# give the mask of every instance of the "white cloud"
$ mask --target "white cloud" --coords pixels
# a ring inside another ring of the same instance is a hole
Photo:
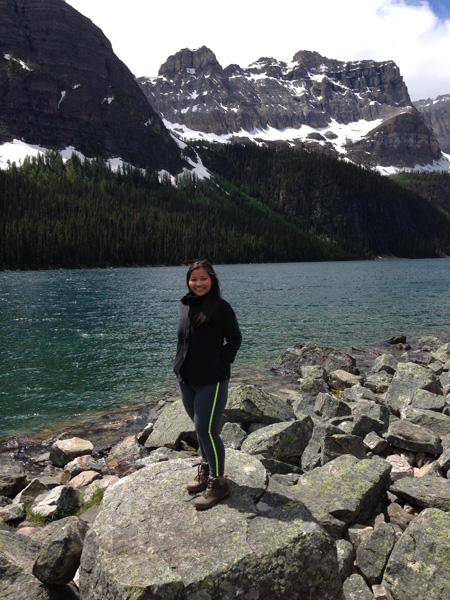
[[[110,40],[116,53],[137,76],[145,75],[154,76],[167,57],[186,47],[194,49],[206,44],[215,54],[223,67],[233,62],[245,66],[263,56],[270,56],[289,62],[298,50],[314,50],[327,57],[345,61],[362,59],[395,60],[414,100],[450,93],[450,19],[438,18],[432,10],[428,1],[415,0],[323,0],[319,2],[280,0],[267,7],[255,0],[233,0],[215,5],[205,0],[188,3],[180,0],[173,0],[169,3],[145,3],[139,0],[67,0],[70,4],[97,24]]]

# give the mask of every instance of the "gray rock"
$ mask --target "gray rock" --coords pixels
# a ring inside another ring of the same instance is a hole
[[[390,589],[395,600],[408,600],[420,598],[438,600],[448,600],[450,596],[450,515],[437,509],[427,509],[415,518],[398,541],[389,559],[385,572],[383,582]]]
[[[390,354],[383,354],[376,358],[372,367],[372,372],[377,373],[381,371],[384,371],[390,374],[394,374],[397,369],[398,362],[396,358]]]
[[[221,438],[225,446],[231,448],[236,449],[240,449],[243,443],[247,436],[247,434],[238,423],[227,422],[225,423],[221,432]]]
[[[351,414],[351,410],[348,404],[336,398],[332,394],[326,393],[319,393],[316,398],[314,408],[314,413],[326,419],[343,416]]]
[[[0,523],[3,522],[7,523],[14,522],[25,517],[26,513],[24,503],[12,503],[0,508]]]
[[[91,442],[77,437],[74,438],[56,441],[51,448],[49,457],[52,464],[58,467],[63,467],[68,463],[77,457],[89,454],[91,454],[93,450],[93,446]]]
[[[399,363],[397,370],[386,393],[385,401],[390,410],[395,414],[399,414],[400,409],[410,404],[417,390],[422,389],[430,391],[434,393],[442,393],[438,379],[430,370],[415,363]]]
[[[33,566],[33,573],[38,579],[44,583],[55,585],[61,585],[69,583],[73,578],[79,567],[83,546],[83,542],[87,529],[87,525],[76,517],[70,517],[59,520],[56,524],[55,531],[40,550]]]
[[[330,383],[331,387],[335,390],[343,390],[354,386],[361,385],[363,380],[362,377],[346,371],[341,369],[339,369],[330,373]]]
[[[362,400],[368,400],[372,402],[378,402],[379,400],[374,392],[368,388],[360,385],[356,385],[351,387],[344,390],[342,396],[345,402],[349,402],[356,403]]]
[[[427,410],[414,408],[409,406],[402,409],[401,412],[401,417],[417,425],[428,429],[434,432],[437,436],[441,437],[450,434],[450,416],[436,412],[433,410]]]
[[[298,395],[293,399],[292,406],[293,411],[296,418],[301,418],[304,414],[309,415],[312,417],[316,417],[315,409],[315,405],[317,397],[324,392],[320,392],[317,394],[312,394],[311,396],[306,393],[305,395],[301,394]]]
[[[401,448],[415,452],[423,452],[431,454],[440,454],[442,451],[442,445],[438,436],[430,430],[426,428],[401,419],[390,424],[388,431],[385,436],[387,441],[394,447]]]
[[[135,466],[137,461],[147,456],[148,452],[138,441],[134,435],[126,437],[113,446],[109,452],[107,460],[108,472],[123,476],[135,470]],[[99,470],[102,466],[101,462],[91,471],[98,471],[100,474],[105,472],[103,469]],[[85,463],[87,467],[89,463]]]
[[[247,453],[253,455],[261,454],[262,456],[280,461],[299,465],[301,456],[311,437],[313,429],[313,423],[312,418],[306,415],[300,420],[290,421],[268,425],[256,431],[248,436],[242,444],[242,450]]]
[[[353,565],[355,557],[355,551],[353,545],[349,541],[342,539],[336,541],[337,556],[338,562],[339,573],[342,581],[346,579],[352,574],[353,570]]]
[[[310,400],[315,406],[315,400],[319,393],[328,393],[329,387],[326,381],[322,379],[318,379],[312,376],[308,376],[303,378],[299,381],[299,387],[302,397]]]
[[[442,395],[435,394],[426,390],[417,390],[413,396],[411,402],[410,406],[417,409],[423,409],[437,411],[442,411],[445,406],[445,397]]]
[[[365,436],[363,441],[366,447],[374,453],[379,455],[388,446],[388,442],[383,438],[382,438],[374,432],[370,432]]]
[[[46,517],[59,513],[57,512],[71,510],[77,507],[80,493],[78,490],[68,485],[63,486],[59,486],[50,491],[39,495],[31,506],[31,512],[35,515]]]
[[[366,450],[362,439],[358,436],[347,434],[337,434],[330,436],[325,436],[322,441],[321,464],[323,465],[342,455],[351,455],[359,459],[363,459],[366,458]]]
[[[345,530],[350,524],[367,519],[371,514],[390,484],[390,466],[384,461],[377,458],[361,460],[349,455],[344,455],[301,476],[297,485],[285,489],[292,498],[302,501],[315,517],[335,539],[342,537]]]
[[[384,394],[388,390],[394,376],[385,371],[381,371],[374,374],[369,374],[366,378],[365,383],[365,387],[371,391],[376,394]]]
[[[401,530],[405,530],[413,519],[413,516],[402,508],[399,504],[395,502],[391,502],[387,508],[387,513],[389,518],[389,522],[400,527]]]
[[[277,360],[277,364],[300,375],[302,374],[302,367],[309,365],[318,365],[324,368],[327,373],[340,369],[352,373],[356,373],[356,361],[351,355],[333,348],[309,342],[297,344],[283,352]]]
[[[427,351],[436,350],[442,346],[442,341],[435,336],[424,336],[418,339],[418,345],[423,351]]]
[[[291,406],[285,400],[267,392],[253,385],[240,385],[231,389],[224,415],[226,421],[239,423],[245,426],[252,423],[270,424],[294,419],[294,413]]]
[[[26,487],[27,483],[27,474],[23,466],[19,462],[8,456],[0,453],[0,495],[10,498],[14,498],[20,491]]]
[[[403,501],[415,506],[422,508],[438,508],[445,511],[450,511],[450,486],[448,480],[429,475],[419,478],[404,478],[397,481],[390,487],[390,492],[392,493]]]
[[[314,520],[308,510],[300,503],[289,502],[287,497],[277,496],[274,508],[269,501],[261,513],[255,508],[255,499],[260,497],[265,485],[265,471],[258,459],[230,449],[227,454],[227,466],[232,494],[210,511],[195,511],[192,501],[184,486],[191,476],[191,465],[184,459],[155,464],[131,474],[106,492],[99,514],[86,538],[81,563],[79,580],[81,596],[84,600],[116,600],[134,597],[146,597],[155,599],[196,598],[204,600],[232,600],[237,594],[244,600],[255,598],[262,600],[287,597],[297,600],[310,597],[332,600],[339,598],[341,589],[334,542]]]
[[[98,460],[94,459],[91,455],[85,455],[76,458],[70,462],[65,465],[64,470],[65,471],[70,473],[71,478],[75,477],[84,471],[96,471],[102,474],[109,474],[109,470],[106,463],[106,459],[102,458]]]
[[[380,405],[366,400],[360,400],[356,405],[353,411],[353,427],[352,431],[353,435],[363,437],[372,432],[381,433],[387,430],[389,423],[389,411],[384,405]]]
[[[23,503],[30,504],[41,494],[47,492],[51,488],[47,485],[39,478],[35,478],[13,499],[13,503]]]
[[[438,462],[443,472],[446,473],[450,468],[450,449],[446,449],[441,455],[438,459]]]
[[[310,440],[301,457],[301,468],[305,471],[309,471],[321,465],[323,439],[328,436],[342,433],[339,428],[327,422],[323,423],[314,419],[314,428]]]
[[[345,580],[343,587],[343,592],[344,600],[375,600],[372,592],[361,575],[357,574],[354,574]]]
[[[380,522],[374,529],[372,533],[359,544],[356,553],[356,564],[359,570],[369,584],[372,585],[381,583],[382,578],[388,559],[395,544],[396,540],[394,528],[391,524]]]
[[[165,446],[171,449],[178,449],[181,439],[195,439],[196,437],[194,425],[185,410],[180,399],[174,402],[166,403],[159,416],[155,424],[152,432],[147,439],[145,443],[145,448],[156,448]]]
[[[77,600],[79,597],[74,587],[64,585],[57,588],[43,584],[32,574],[32,567],[40,548],[40,544],[28,538],[27,536],[0,530],[0,598],[7,600]]]

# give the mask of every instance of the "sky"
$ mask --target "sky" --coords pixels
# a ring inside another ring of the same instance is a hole
[[[282,0],[266,5],[259,0],[227,0],[216,5],[208,0],[172,0],[149,2],[138,0],[66,0],[72,6],[95,23],[111,42],[115,54],[125,63],[135,76],[156,76],[161,65],[172,55],[184,48],[197,49],[204,45],[212,50],[223,68],[234,62],[244,68],[261,57],[271,57],[288,63],[299,50],[317,51],[325,57],[345,61],[372,59],[377,61],[394,60],[398,66],[409,91],[412,101],[450,93],[450,0]]]

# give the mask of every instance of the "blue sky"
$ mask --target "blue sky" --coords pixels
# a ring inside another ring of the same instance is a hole
[[[213,3],[209,0],[167,0],[163,2],[145,2],[139,0],[66,0],[70,4],[100,27],[111,42],[114,50],[136,76],[156,76],[159,68],[169,56],[184,48],[194,49],[206,45],[212,50],[223,67],[235,62],[244,67],[266,55],[288,63],[299,50],[317,51],[324,56],[344,61],[371,59],[379,61],[394,60],[399,67],[413,101],[450,93],[450,0],[315,0],[279,0],[265,9],[259,0],[229,0],[225,3]]]

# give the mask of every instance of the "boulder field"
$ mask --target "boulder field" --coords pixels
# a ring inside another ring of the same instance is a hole
[[[282,353],[268,375],[271,385],[245,383],[231,388],[221,433],[226,447],[226,472],[232,493],[210,511],[195,511],[194,496],[185,489],[199,462],[194,428],[177,397],[159,401],[154,420],[136,434],[122,436],[106,448],[97,448],[94,440],[62,434],[53,440],[48,452],[21,460],[21,450],[0,453],[0,598],[36,600],[276,600],[448,600],[450,593],[450,342],[428,336],[412,347],[403,339],[391,339],[386,351],[369,353],[360,364],[351,354],[309,342],[298,344]]]

